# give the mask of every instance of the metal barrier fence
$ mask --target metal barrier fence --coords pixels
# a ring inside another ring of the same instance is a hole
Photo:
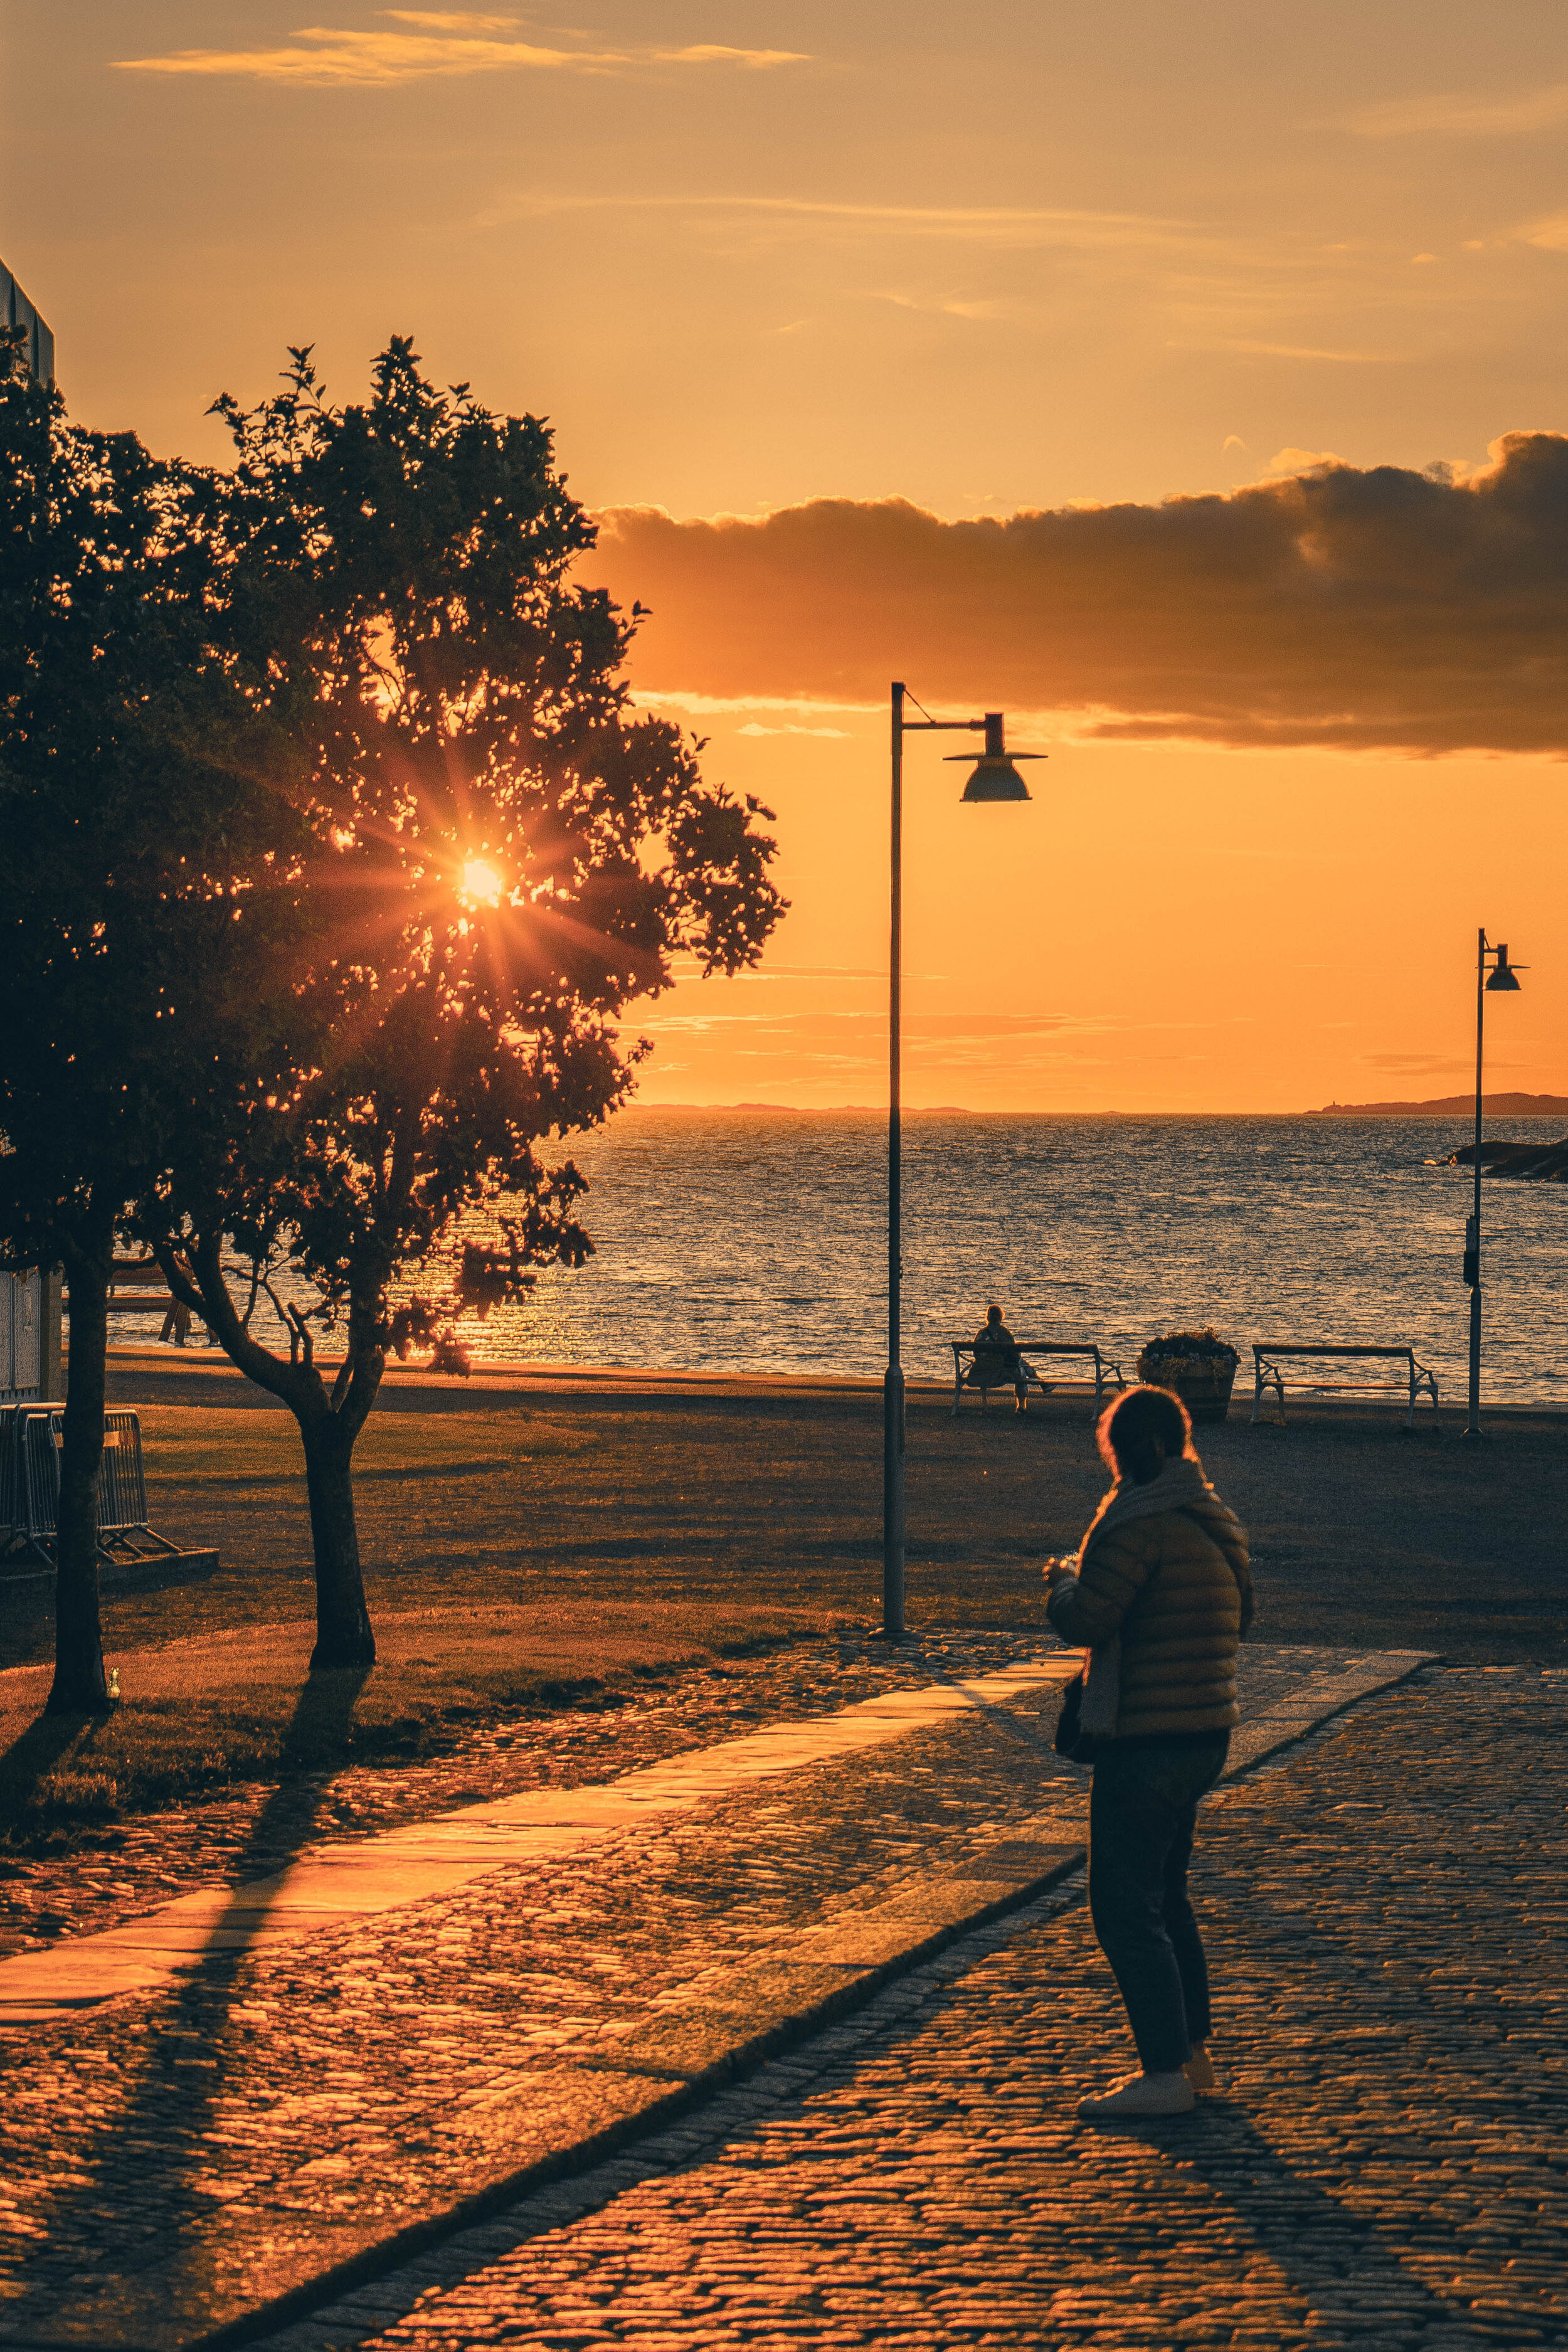
[[[58,1404],[0,1406],[0,1556],[21,1552],[53,1567],[59,1497],[59,1463],[64,1408]],[[106,1559],[177,1553],[178,1547],[149,1528],[139,1416],[132,1410],[114,1409],[105,1412],[104,1444],[97,1480],[96,1521],[99,1552]]]
[[[30,1402],[0,1406],[0,1549],[8,1549],[25,1531],[28,1517],[25,1446],[25,1421],[27,1413],[61,1408]]]
[[[43,1328],[47,1286],[40,1272],[0,1273],[0,1393],[26,1399],[38,1389],[42,1377]]]

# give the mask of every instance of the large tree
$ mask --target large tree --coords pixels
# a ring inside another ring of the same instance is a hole
[[[377,361],[367,403],[331,406],[306,350],[294,351],[282,393],[252,412],[221,400],[237,452],[226,513],[226,611],[239,676],[258,714],[284,739],[331,856],[309,883],[325,947],[297,967],[288,1002],[297,1040],[290,1082],[258,1079],[216,1118],[192,1118],[167,1178],[143,1202],[143,1227],[174,1290],[201,1313],[237,1366],[293,1410],[301,1433],[316,1559],[319,1666],[363,1664],[374,1657],[355,1527],[351,1459],[392,1351],[450,1337],[458,1314],[523,1294],[542,1261],[580,1263],[592,1245],[574,1213],[584,1185],[570,1160],[547,1165],[550,1143],[604,1120],[625,1098],[647,1044],[620,1028],[626,1008],[669,985],[678,950],[726,973],[753,961],[784,906],[766,872],[774,846],[757,823],[772,813],[703,780],[694,750],[671,725],[632,709],[623,664],[636,622],[571,576],[595,530],[556,468],[545,423],[487,412],[462,385],[443,392],[424,378],[409,341],[395,338]],[[234,1243],[266,1276],[290,1330],[287,1355],[244,1324],[223,1271]],[[479,1211],[497,1239],[452,1253],[454,1227]]]
[[[175,1134],[199,1106],[209,1118],[234,1087],[217,1041],[245,1037],[244,1069],[264,1066],[258,1024],[294,954],[296,853],[309,839],[288,796],[257,783],[258,763],[280,774],[288,746],[262,743],[268,718],[239,697],[212,625],[222,605],[216,486],[210,473],[154,460],[132,434],[93,434],[70,425],[57,391],[29,379],[16,337],[0,339],[0,916],[5,994],[0,1031],[0,1254],[15,1266],[63,1265],[69,1293],[69,1356],[58,1511],[57,1663],[50,1710],[92,1709],[107,1704],[100,1626],[95,1503],[103,1433],[108,1286],[127,1206],[163,1173]],[[289,949],[279,961],[279,910]]]

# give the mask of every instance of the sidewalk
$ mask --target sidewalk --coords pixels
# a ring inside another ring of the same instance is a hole
[[[1077,1862],[1084,1781],[1048,1749],[1063,1656],[1039,1649],[989,1675],[941,1680],[678,1757],[592,1789],[527,1792],[368,1838],[300,1846],[279,1872],[278,1827],[262,1810],[249,1837],[265,1874],[237,1857],[222,1900],[184,1896],[159,1916],[0,1962],[0,1995],[15,2021],[5,2035],[5,2193],[12,2218],[0,2343],[165,2347],[195,2344],[327,2273],[510,2192],[531,2169],[573,2168],[707,2092],[734,2068],[865,1998],[973,1924],[1031,1897]],[[1237,1755],[1266,1748],[1418,1661],[1296,1650],[1244,1653],[1247,1716]]]
[[[1131,2057],[1124,2022],[1081,1904],[1066,1890],[950,1948],[840,2025],[595,2173],[523,2200],[492,2221],[264,2342],[266,2352],[478,2352],[503,2344],[522,2352],[888,2347],[920,2352],[966,2347],[1300,2352],[1479,2352],[1568,2345],[1568,1676],[1522,1669],[1437,1669],[1377,1699],[1209,1802],[1198,1885],[1220,1990],[1216,2049],[1232,2072],[1231,2095],[1188,2117],[1107,2135],[1076,2124],[1073,2103]]]

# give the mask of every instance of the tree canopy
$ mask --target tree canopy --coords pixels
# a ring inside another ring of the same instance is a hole
[[[71,1340],[58,1537],[56,1706],[90,1706],[103,1700],[93,1502],[103,1427],[105,1300],[115,1242],[129,1203],[158,1180],[194,1108],[213,1118],[231,1097],[236,1074],[216,1040],[243,1041],[246,1066],[260,1067],[257,1020],[296,959],[292,880],[305,833],[289,798],[255,781],[288,747],[264,741],[268,715],[238,697],[216,628],[222,604],[220,499],[210,474],[153,458],[132,434],[91,434],[69,424],[57,391],[30,380],[16,336],[0,342],[0,915],[7,995],[0,1036],[0,1250],[13,1265],[63,1265],[69,1288]]]
[[[595,530],[557,469],[545,422],[490,414],[461,385],[441,391],[424,377],[409,341],[395,338],[376,362],[368,402],[330,405],[307,349],[294,352],[281,393],[252,411],[221,400],[237,451],[213,528],[231,677],[321,851],[300,869],[309,919],[278,1014],[292,1039],[287,1074],[261,1062],[232,1098],[194,1106],[178,1150],[142,1201],[142,1224],[177,1293],[201,1312],[237,1364],[295,1410],[304,1442],[318,1570],[318,1664],[359,1664],[374,1655],[353,1515],[351,1454],[393,1350],[449,1336],[459,1312],[521,1295],[547,1259],[580,1264],[592,1244],[576,1213],[584,1184],[569,1160],[548,1165],[550,1144],[605,1119],[626,1097],[647,1044],[621,1028],[628,1006],[669,986],[677,953],[726,973],[753,962],[784,905],[769,878],[768,811],[703,779],[695,751],[670,724],[633,709],[623,664],[637,620],[571,577]],[[288,1358],[255,1339],[231,1299],[223,1269],[229,1236],[265,1273],[291,1326]],[[487,1211],[498,1240],[444,1254],[458,1219]],[[326,1381],[317,1360],[325,1329],[343,1349]]]

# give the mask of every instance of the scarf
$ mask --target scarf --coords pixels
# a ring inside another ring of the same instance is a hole
[[[1108,1529],[1173,1510],[1186,1510],[1208,1522],[1216,1540],[1221,1533],[1240,1527],[1205,1476],[1200,1462],[1194,1456],[1167,1461],[1156,1478],[1142,1485],[1120,1480],[1103,1497],[1078,1551],[1078,1571],[1080,1576],[1092,1546]],[[1089,1651],[1080,1718],[1084,1733],[1107,1738],[1114,1736],[1120,1705],[1121,1637],[1118,1633]]]

